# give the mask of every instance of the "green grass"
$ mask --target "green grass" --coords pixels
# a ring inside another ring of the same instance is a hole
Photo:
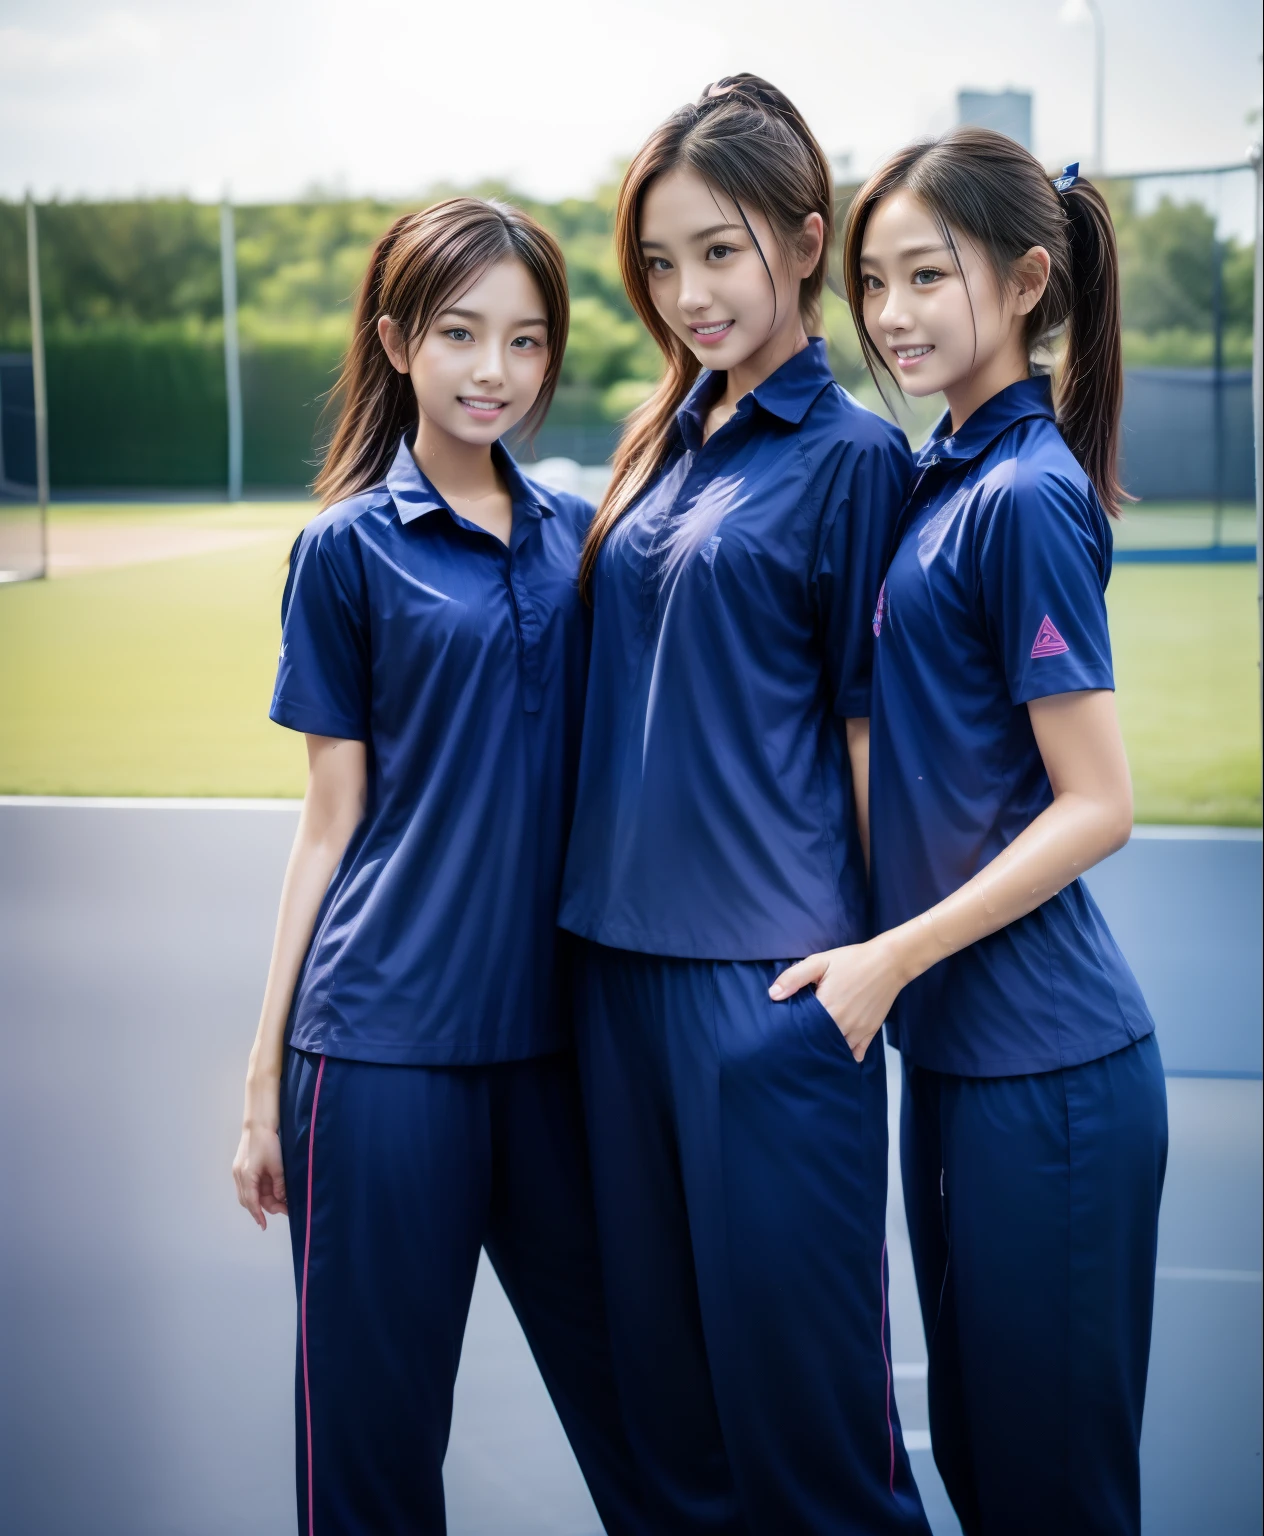
[[[0,589],[0,793],[280,796],[302,793],[305,761],[301,739],[266,720],[278,641],[278,616],[288,542],[311,509],[307,504],[266,503],[245,507],[57,508],[55,519],[185,520],[192,525],[267,529],[267,541],[244,548]],[[1255,569],[1251,566],[1121,566],[1116,568],[1109,594],[1121,717],[1134,775],[1138,821],[1260,825],[1261,813]]]

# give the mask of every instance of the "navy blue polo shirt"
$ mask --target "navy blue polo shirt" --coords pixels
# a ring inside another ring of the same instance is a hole
[[[733,416],[704,443],[702,423],[725,378],[705,372],[678,413],[676,438],[659,476],[605,540],[595,571],[592,651],[579,787],[560,917],[563,927],[608,946],[669,956],[737,960],[798,956],[865,936],[865,877],[855,820],[844,720],[869,714],[873,603],[885,549],[912,470],[904,435],[856,403],[832,380],[823,342],[816,339],[741,400]]]
[[[1053,796],[1025,706],[1034,698],[1114,687],[1104,594],[1111,568],[1111,529],[1091,484],[1056,427],[1049,379],[1035,377],[1002,390],[952,434],[947,417],[918,456],[920,474],[901,520],[899,539],[874,615],[875,648],[870,785],[875,924],[884,931],[926,911],[981,870],[1050,804]],[[892,1009],[888,1035],[911,1062],[934,1070],[973,1077],[1039,1073],[1095,1060],[1148,1034],[1154,1026],[1136,982],[1091,896],[1078,879],[1030,914],[935,966],[903,990]]]
[[[327,892],[294,997],[290,1041],[304,1051],[378,1063],[463,1064],[522,1058],[555,1049],[567,1039],[553,999],[555,914],[579,748],[588,624],[577,586],[578,556],[592,507],[526,480],[500,446],[492,451],[514,504],[510,546],[452,512],[419,470],[404,440],[383,484],[329,508],[307,526],[296,543],[283,601],[283,641],[270,718],[296,731],[365,741],[368,748],[368,807]]]

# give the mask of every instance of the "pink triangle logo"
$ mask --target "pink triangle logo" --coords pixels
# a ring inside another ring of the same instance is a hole
[[[1041,623],[1031,651],[1031,658],[1036,659],[1063,654],[1069,652],[1069,647],[1046,614]]]

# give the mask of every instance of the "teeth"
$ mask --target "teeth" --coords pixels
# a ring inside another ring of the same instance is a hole
[[[695,328],[695,333],[699,335],[708,335],[717,333],[727,329],[732,322],[724,322],[718,324],[707,326],[700,326]]]
[[[928,353],[934,349],[930,346],[916,346],[918,347],[896,348],[897,356],[902,359],[909,359],[919,357]]]
[[[491,413],[501,408],[502,402],[496,402],[480,401],[469,399],[464,399],[463,404],[472,409]]]

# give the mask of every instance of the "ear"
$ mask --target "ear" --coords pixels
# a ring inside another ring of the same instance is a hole
[[[391,317],[384,315],[379,318],[377,329],[379,338],[391,364],[399,372],[406,375],[409,371],[408,351],[401,329]]]
[[[1022,315],[1030,314],[1039,303],[1048,285],[1051,261],[1047,248],[1034,246],[1017,259],[1012,269],[1012,288],[1015,312]]]
[[[820,258],[825,239],[825,233],[823,219],[819,213],[811,212],[804,220],[798,241],[801,269],[796,275],[802,280],[810,275]]]

